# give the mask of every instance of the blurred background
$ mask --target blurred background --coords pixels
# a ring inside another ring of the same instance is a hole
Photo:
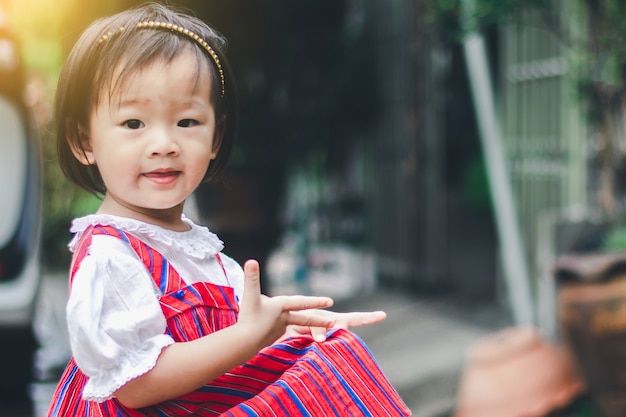
[[[236,0],[225,1],[173,0],[167,3],[191,11],[229,38],[228,52],[240,90],[241,116],[236,147],[222,182],[202,186],[189,204],[189,215],[211,228],[225,243],[225,252],[241,262],[251,257],[261,260],[263,291],[269,294],[304,292],[335,296],[341,308],[363,309],[383,307],[391,311],[388,330],[362,330],[376,354],[402,357],[402,363],[381,357],[382,367],[392,373],[416,416],[450,416],[457,404],[465,351],[477,340],[506,326],[531,325],[550,342],[558,342],[563,321],[559,313],[560,277],[567,276],[567,283],[621,279],[621,257],[613,257],[594,270],[585,256],[621,253],[626,244],[623,216],[625,135],[623,82],[626,75],[626,4],[618,0]],[[23,257],[40,260],[31,272],[42,279],[30,291],[30,313],[25,320],[1,320],[3,356],[11,358],[9,398],[0,402],[0,416],[23,417],[37,413],[30,399],[47,393],[41,386],[53,384],[68,355],[62,328],[70,219],[96,210],[100,201],[66,182],[56,164],[52,106],[56,81],[63,60],[82,30],[95,19],[141,3],[129,0],[91,1],[0,0],[0,93],[16,108],[25,126],[26,152],[42,161],[24,176],[25,196],[20,202],[40,217],[23,223],[38,225],[19,242],[40,249]],[[18,280],[4,271],[16,259],[12,225],[7,225],[7,248],[0,251],[0,295]],[[443,352],[441,365],[418,382],[407,380],[410,369],[428,369],[429,353],[419,349],[427,339],[433,355]],[[621,323],[616,290],[606,310],[615,322],[614,329],[626,332],[626,319]],[[545,415],[572,402],[578,391],[535,415]],[[583,415],[601,415],[585,402]],[[0,170],[7,179],[16,169]],[[20,391],[26,377],[26,401]],[[440,389],[440,396],[422,388]],[[35,357],[34,375],[28,361]],[[568,254],[570,263],[558,263]]]

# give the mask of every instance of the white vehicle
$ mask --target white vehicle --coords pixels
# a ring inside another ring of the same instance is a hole
[[[17,388],[30,379],[32,372],[32,351],[35,345],[32,333],[32,319],[41,278],[40,271],[40,241],[42,193],[40,177],[40,151],[31,126],[31,120],[24,101],[24,71],[17,43],[9,29],[0,9],[0,201],[0,342],[5,350],[2,368],[9,367],[15,379],[7,378],[10,384]],[[0,381],[0,389],[4,389],[4,383]]]

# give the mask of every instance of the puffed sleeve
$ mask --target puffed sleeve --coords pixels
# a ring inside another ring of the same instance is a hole
[[[172,337],[165,335],[166,322],[159,305],[158,291],[144,265],[126,243],[117,238],[109,236],[94,236],[88,255],[82,261],[74,277],[67,306],[67,319],[72,352],[77,365],[89,379],[83,390],[83,397],[88,400],[103,401],[112,397],[115,391],[129,381],[151,370],[164,347],[173,343]]]

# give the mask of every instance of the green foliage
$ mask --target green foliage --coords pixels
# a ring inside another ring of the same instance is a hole
[[[443,35],[455,41],[459,41],[465,35],[468,30],[480,30],[506,23],[518,23],[522,21],[522,16],[525,11],[543,11],[548,10],[553,2],[549,0],[474,0],[473,14],[467,15],[464,9],[465,0],[425,0],[428,12],[427,21],[437,27]]]
[[[626,249],[626,227],[620,226],[609,233],[604,240],[602,248],[607,251],[622,250]]]
[[[590,35],[592,39],[592,48],[594,52],[602,54],[610,51],[615,57],[618,62],[622,64],[626,61],[626,27],[624,23],[626,19],[626,3],[622,0],[587,0],[586,3],[590,21]]]
[[[586,62],[578,65],[588,79],[598,79],[609,64],[614,64],[616,68],[608,68],[618,73],[623,80],[626,76],[626,25],[626,2],[622,0],[459,0],[425,0],[428,12],[427,21],[448,40],[460,41],[467,32],[473,30],[481,30],[506,24],[521,25],[527,24],[540,25],[558,37],[566,46],[592,55],[592,58],[587,57]],[[581,16],[562,16],[563,10],[569,10],[575,13],[582,11],[585,27],[584,34],[572,32],[572,20],[578,20]],[[464,5],[474,2],[473,13],[468,16],[464,14]]]

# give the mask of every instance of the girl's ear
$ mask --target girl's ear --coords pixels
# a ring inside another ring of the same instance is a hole
[[[66,120],[66,130],[68,137],[67,139],[74,156],[82,165],[92,165],[96,163],[92,150],[88,130],[84,128],[82,124],[74,120]]]
[[[220,120],[216,125],[212,146],[211,160],[214,160],[217,156],[223,140],[226,123],[226,116],[222,116]]]

